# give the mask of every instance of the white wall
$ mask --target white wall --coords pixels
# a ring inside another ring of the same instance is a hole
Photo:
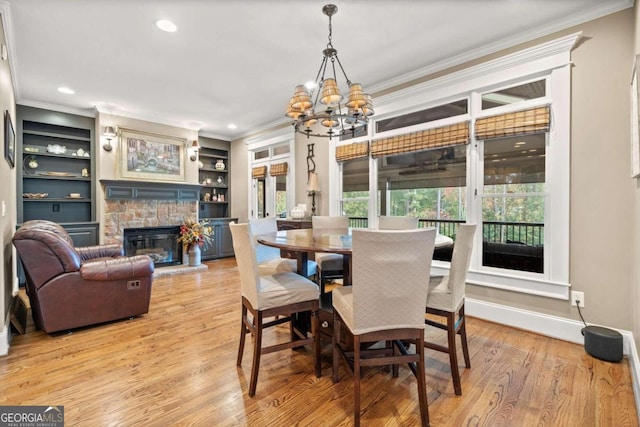
[[[0,248],[2,248],[2,262],[0,262],[0,276],[3,280],[3,291],[0,295],[0,306],[4,314],[2,323],[3,327],[0,331],[0,355],[6,354],[8,350],[8,342],[10,338],[10,332],[8,320],[8,312],[11,296],[17,292],[18,288],[15,252],[11,240],[15,231],[17,219],[16,184],[16,167],[12,168],[6,160],[0,159],[0,175],[2,179],[2,185],[0,185]],[[5,109],[9,111],[16,135],[18,131],[16,119],[15,97],[9,62],[11,58],[7,60],[0,60],[0,117],[4,116]],[[0,139],[4,158],[4,148],[6,143],[4,135],[4,119],[0,128]],[[0,46],[4,46],[6,42],[4,31],[4,15],[2,25],[0,29]],[[15,152],[15,162],[22,161],[22,154]],[[3,15],[6,11],[0,10]]]

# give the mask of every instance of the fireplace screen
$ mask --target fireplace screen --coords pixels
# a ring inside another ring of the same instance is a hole
[[[124,243],[125,255],[129,256],[138,255],[147,255],[151,257],[156,267],[181,264],[182,258],[182,245],[177,241],[179,234],[180,226],[161,226],[156,227],[128,228],[124,230]]]

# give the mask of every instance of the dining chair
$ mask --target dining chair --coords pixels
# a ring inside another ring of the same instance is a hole
[[[417,229],[418,227],[418,217],[400,216],[378,216],[378,229],[383,230],[394,230]]]
[[[451,371],[456,395],[462,394],[456,347],[456,335],[460,335],[463,354],[466,368],[470,368],[470,360],[467,341],[464,309],[465,295],[465,284],[473,249],[474,236],[476,229],[476,224],[460,224],[457,230],[450,267],[449,274],[444,276],[434,276],[430,278],[428,294],[426,305],[426,313],[444,317],[446,324],[425,317],[425,324],[447,331],[448,342],[447,346],[429,342],[425,342],[425,347],[449,354]]]
[[[319,292],[317,284],[295,273],[285,272],[268,275],[260,275],[256,255],[256,244],[248,224],[237,224],[233,222],[230,225],[236,260],[240,274],[242,301],[241,332],[236,366],[241,367],[246,336],[249,332],[254,338],[254,347],[251,374],[248,393],[251,398],[255,395],[261,355],[296,347],[311,345],[313,349],[315,373],[316,377],[321,377],[318,312],[319,308]],[[263,329],[290,322],[292,341],[262,347]],[[311,337],[296,328],[293,321],[294,314],[311,312]],[[276,319],[265,323],[264,318],[274,317]],[[248,312],[252,314],[252,320],[248,316]]]
[[[325,284],[328,279],[343,277],[344,266],[343,265],[343,255],[334,253],[315,253],[315,258],[318,268],[318,283],[320,287],[321,296],[325,293]],[[344,230],[345,235],[348,232],[349,220],[348,216],[312,216],[312,229],[316,230],[329,229],[337,229]]]
[[[261,275],[271,275],[283,272],[297,272],[297,259],[285,258],[281,256],[280,249],[257,243],[256,248],[258,268]],[[257,236],[263,234],[274,233],[278,231],[277,221],[275,217],[266,217],[264,218],[255,218],[249,219],[249,224],[253,236]],[[318,266],[315,260],[307,260],[307,271],[308,277],[315,277],[318,272]]]
[[[424,305],[422,298],[428,298],[424,279],[430,274],[431,262],[436,233],[435,229],[407,230],[371,230],[357,229],[352,232],[352,251],[353,283],[351,287],[336,288],[333,292],[334,326],[333,343],[333,361],[332,370],[334,383],[338,381],[339,358],[343,358],[354,378],[354,417],[356,427],[360,424],[361,367],[393,364],[393,376],[398,377],[397,364],[409,363],[417,381],[421,422],[423,426],[429,425],[428,405],[426,391],[424,352]],[[341,334],[344,324],[345,333],[353,336],[353,349],[342,345]],[[374,343],[379,341],[387,343],[384,348],[361,350],[362,343]],[[404,343],[415,343],[415,353],[409,353]]]

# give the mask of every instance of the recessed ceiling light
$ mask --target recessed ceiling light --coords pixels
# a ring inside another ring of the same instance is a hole
[[[309,81],[304,84],[304,85],[307,89],[312,90],[316,87],[316,83],[313,81]]]
[[[156,21],[156,26],[163,31],[168,32],[176,32],[177,30],[177,26],[172,22],[168,20],[164,19]]]
[[[232,123],[230,124],[228,124],[227,127],[229,129],[237,129],[237,125],[236,125]]]
[[[71,89],[67,87],[59,87],[58,90],[59,92],[67,94],[73,94],[75,93],[74,90]]]

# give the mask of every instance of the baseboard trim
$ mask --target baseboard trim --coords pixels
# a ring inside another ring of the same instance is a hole
[[[492,303],[470,298],[465,298],[465,313],[470,316],[521,329],[563,340],[583,345],[584,341],[581,331],[584,326],[581,322],[569,319]],[[632,379],[632,385],[638,418],[640,421],[640,360],[636,349],[635,340],[631,331],[609,328],[617,330],[623,337],[623,354],[628,357]],[[606,327],[606,325],[598,325]]]
[[[0,332],[0,356],[4,356],[8,355],[11,338],[10,316],[6,316],[4,324],[2,329]]]

